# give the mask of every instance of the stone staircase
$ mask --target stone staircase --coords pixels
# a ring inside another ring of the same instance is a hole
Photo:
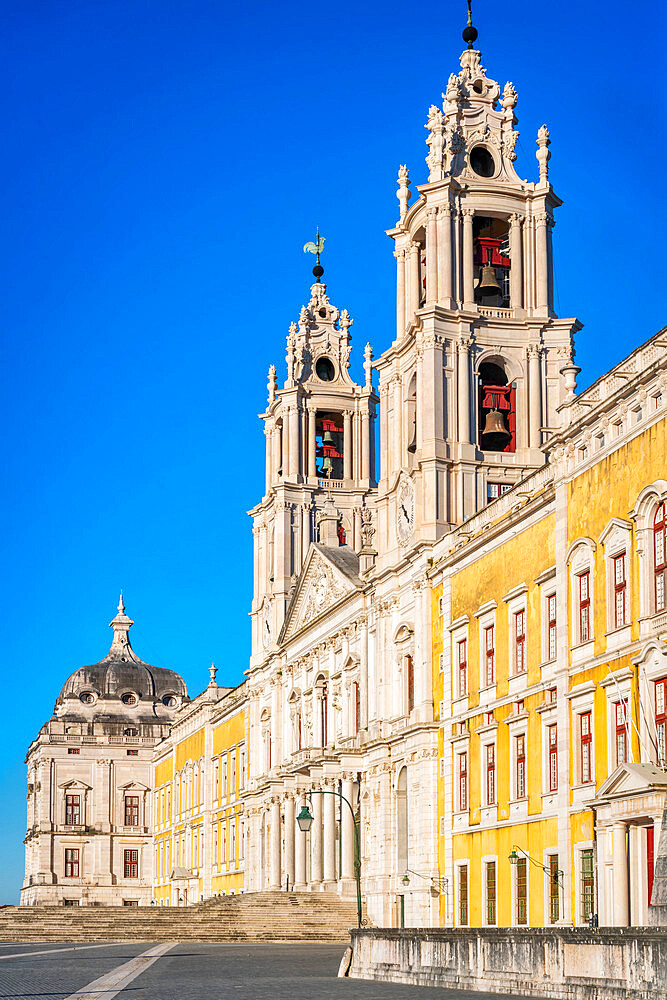
[[[356,903],[332,893],[257,892],[233,896],[217,897],[186,907],[72,907],[56,906],[8,907],[0,911],[0,941],[43,942],[93,942],[130,941],[151,942],[294,941],[345,942],[349,941],[348,928],[356,925]]]

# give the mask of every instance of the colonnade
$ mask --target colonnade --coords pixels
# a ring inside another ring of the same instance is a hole
[[[345,802],[339,797],[339,792],[354,806],[354,781],[352,775],[344,775],[342,779],[326,779],[313,785],[311,789],[302,789],[276,794],[249,812],[253,843],[264,849],[252,851],[248,867],[248,888],[255,891],[263,889],[285,889],[288,882],[297,891],[340,891],[348,895],[354,891],[355,869],[355,836],[353,815]],[[309,833],[300,831],[297,818],[305,804],[313,817]]]

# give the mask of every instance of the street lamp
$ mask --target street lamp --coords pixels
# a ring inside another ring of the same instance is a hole
[[[314,794],[324,795],[329,794],[339,798],[346,803],[351,813],[355,838],[355,857],[354,864],[357,899],[357,907],[358,927],[362,926],[361,874],[361,864],[359,835],[354,810],[348,799],[340,792],[329,790],[319,790],[315,789],[307,793],[309,798]],[[307,833],[312,825],[313,817],[305,803],[297,816],[297,823],[302,833]]]
[[[539,861],[531,857],[529,853],[520,848],[513,846],[508,858],[511,865],[515,866],[520,859],[517,851],[521,852],[524,858],[550,876],[554,884],[558,885],[561,889],[564,889],[564,872],[561,870],[554,871],[549,867],[543,864]]]

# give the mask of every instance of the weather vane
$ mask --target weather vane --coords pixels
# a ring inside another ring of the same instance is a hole
[[[473,0],[467,0],[468,12],[467,24],[462,34],[463,40],[467,43],[468,49],[472,49],[474,43],[478,37],[478,33],[472,22],[471,4]]]
[[[320,254],[323,250],[325,239],[319,235],[319,224],[316,228],[316,242],[307,242],[303,248],[304,252],[309,252],[316,255],[316,264],[313,270],[313,274],[316,278],[318,284],[324,272],[323,268],[320,264]]]

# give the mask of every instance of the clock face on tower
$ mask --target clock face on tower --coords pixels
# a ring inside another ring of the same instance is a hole
[[[415,516],[415,495],[414,484],[410,481],[405,481],[401,486],[399,490],[397,499],[396,522],[397,531],[399,542],[403,545],[407,544],[414,530]]]

